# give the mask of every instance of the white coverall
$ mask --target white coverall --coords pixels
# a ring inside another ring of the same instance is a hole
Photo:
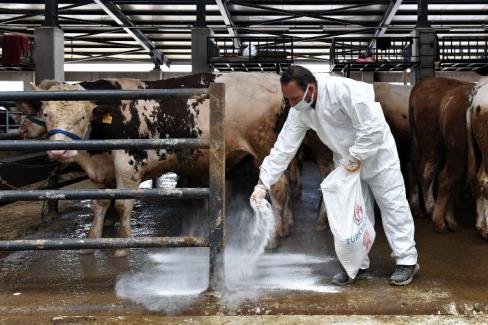
[[[412,215],[406,197],[406,192],[395,142],[388,125],[385,120],[380,104],[376,102],[372,85],[346,78],[332,76],[318,80],[316,107],[300,111],[292,108],[273,148],[260,167],[260,180],[269,189],[280,177],[297,151],[308,129],[314,129],[319,137],[334,153],[334,161],[336,165],[349,155],[361,161],[360,179],[369,186],[380,209],[385,233],[397,265],[414,265],[418,262],[414,238],[414,225]],[[369,259],[363,263],[362,268],[369,268]]]

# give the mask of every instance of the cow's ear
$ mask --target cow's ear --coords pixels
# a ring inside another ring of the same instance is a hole
[[[116,114],[116,109],[112,106],[105,105],[101,105],[95,107],[92,112],[91,119],[94,122],[98,123],[111,124],[113,116]]]
[[[40,111],[41,107],[41,102],[39,101],[33,101],[25,102],[27,101],[23,101],[19,102],[16,102],[16,106],[17,108],[22,114],[27,115],[38,115]]]

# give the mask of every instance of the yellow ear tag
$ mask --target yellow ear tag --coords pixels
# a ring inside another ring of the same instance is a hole
[[[107,124],[112,124],[112,117],[111,115],[107,113],[108,114],[105,114],[102,120],[102,123]]]

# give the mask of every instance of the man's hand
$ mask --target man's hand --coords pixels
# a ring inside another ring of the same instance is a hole
[[[251,205],[255,206],[259,205],[261,200],[266,198],[267,190],[267,188],[262,184],[258,183],[254,188],[254,190],[250,198],[250,201]]]
[[[361,161],[349,155],[345,160],[344,163],[344,167],[350,172],[356,172],[360,169]]]

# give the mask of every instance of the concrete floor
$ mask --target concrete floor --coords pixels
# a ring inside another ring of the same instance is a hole
[[[162,288],[178,282],[167,275],[169,269],[159,265],[151,254],[182,254],[193,258],[203,251],[152,250],[132,249],[129,258],[113,259],[108,251],[99,251],[93,256],[80,256],[76,251],[44,251],[16,252],[0,258],[0,323],[111,323],[115,322],[134,323],[143,319],[149,322],[174,323],[193,321],[206,324],[235,323],[317,323],[321,322],[374,324],[393,323],[488,323],[484,315],[488,312],[488,243],[479,237],[473,228],[466,228],[460,233],[439,235],[434,233],[430,220],[416,220],[416,237],[421,271],[414,283],[406,287],[391,287],[386,283],[394,265],[381,225],[377,224],[378,235],[371,254],[371,274],[368,279],[344,288],[334,287],[330,282],[331,278],[339,269],[330,232],[319,232],[312,230],[320,193],[318,189],[319,180],[316,169],[307,163],[304,174],[302,197],[295,202],[295,222],[291,236],[282,240],[279,248],[266,254],[258,264],[256,276],[246,284],[254,283],[252,292],[240,290],[224,297],[200,296],[187,300],[163,297],[154,294],[144,297],[144,290],[126,299],[117,297],[114,287],[119,282],[131,278],[136,289],[145,281],[154,279],[154,286]],[[189,230],[187,225],[193,222],[187,218],[182,222],[180,216],[192,215],[195,211],[194,206],[185,202],[171,201],[170,208],[162,202],[151,201],[137,204],[132,224],[134,236],[175,235],[181,232],[194,233],[196,229]],[[89,227],[88,201],[64,204],[60,218],[30,234],[27,238],[82,238]],[[248,200],[245,192],[229,205],[229,228],[235,223],[235,209]],[[390,315],[372,318],[335,316],[306,318],[305,315]],[[12,214],[11,207],[0,208],[0,217]],[[414,318],[395,317],[391,315],[424,315]],[[246,315],[252,318],[231,318],[236,315]],[[279,315],[303,315],[285,318]],[[161,318],[170,313],[172,318]],[[459,218],[468,218],[460,213]]]

